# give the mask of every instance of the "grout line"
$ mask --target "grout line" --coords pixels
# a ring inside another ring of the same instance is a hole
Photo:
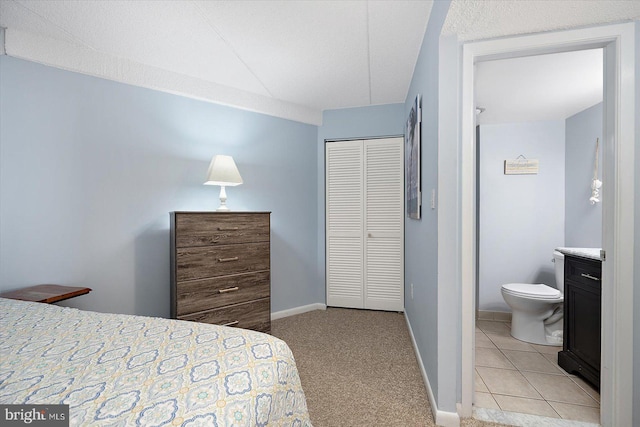
[[[544,401],[551,409],[560,419],[565,419],[553,408],[554,407],[548,403],[550,402],[543,398],[542,399],[530,398],[524,398],[522,399],[527,399],[540,401]],[[492,393],[492,398],[493,396],[494,400],[498,406],[502,411],[506,411],[508,410],[502,408],[499,403],[497,399],[496,400]],[[537,414],[539,413],[530,414],[526,413],[529,415],[543,416],[547,416],[549,415]],[[505,396],[518,398],[522,398],[518,396],[507,395],[502,395]],[[498,394],[496,395],[500,395],[502,394]]]
[[[600,407],[600,402],[593,397],[584,387],[573,379],[574,378],[569,376],[569,379],[575,384],[582,390],[593,400],[598,404],[598,407]],[[584,405],[579,405],[582,406],[586,406]]]
[[[508,357],[504,352],[503,349],[498,348],[498,350],[503,356],[513,367],[513,369],[519,372],[520,372],[520,369],[515,366],[515,365]],[[509,368],[504,368],[507,369]]]
[[[500,410],[505,411],[499,403],[497,399],[495,397],[493,393],[491,393],[491,396],[496,404]]]
[[[545,399],[545,401],[547,404],[555,414],[557,414],[560,419],[566,419],[560,413],[556,411],[554,407]]]
[[[516,369],[522,373],[523,372],[529,372],[543,374],[558,376],[565,376],[565,371],[560,368],[561,369],[556,369],[557,373],[548,372],[542,371],[527,370],[523,370],[517,367],[509,358],[505,353],[505,357],[506,357],[511,361],[514,366],[516,366]],[[542,358],[554,368],[558,365],[553,365],[545,356],[544,358],[544,353],[538,352],[537,352]],[[532,353],[534,352],[529,352],[518,350],[506,350],[509,351],[514,351],[524,353]]]
[[[476,375],[480,378],[480,380],[486,389],[489,394],[490,392],[490,391],[486,383],[482,377],[480,375],[476,368],[474,366],[474,371]],[[474,379],[475,381],[475,378]]]
[[[595,407],[596,406],[591,406],[583,404],[566,402],[561,401],[557,400],[547,400],[547,402],[559,403],[561,404],[575,406],[579,406],[585,408],[589,408],[594,409],[592,408],[600,409],[600,407],[599,406]]]
[[[493,395],[511,397],[525,399],[531,400],[542,401],[548,402],[548,401],[541,397],[540,398],[532,397],[526,397],[513,395],[509,394],[497,393],[490,393]]]
[[[517,396],[508,394],[494,393],[489,388],[481,374],[476,370],[477,366],[484,367],[484,366],[475,364],[474,370],[483,382],[493,399],[500,409],[501,411],[505,411],[500,405],[494,395],[505,396],[517,398],[528,399],[540,401],[544,401],[560,419],[566,420],[577,421],[570,418],[565,418],[554,409],[550,402],[551,402],[584,407],[585,408],[594,408],[593,406],[583,405],[546,399],[542,394],[527,378],[522,372],[528,372],[545,375],[549,375],[557,377],[568,377],[573,383],[579,387],[582,392],[589,396],[594,402],[598,404],[597,408],[600,412],[600,403],[593,397],[565,371],[561,368],[559,369],[562,374],[554,374],[542,372],[530,371],[522,371],[513,363],[503,351],[518,351],[526,353],[534,353],[527,351],[502,349],[496,346],[501,354],[508,359],[510,363],[514,366],[516,371],[527,381],[540,396],[540,398]],[[552,363],[544,355],[538,348],[532,346],[536,353],[541,355],[547,362]],[[488,334],[483,330],[479,328],[478,329],[493,342]],[[488,368],[514,371],[510,369],[504,368],[486,367]],[[541,414],[528,414],[530,415],[545,416]]]

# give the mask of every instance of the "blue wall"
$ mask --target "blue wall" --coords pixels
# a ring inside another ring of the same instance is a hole
[[[0,291],[41,283],[55,283],[93,287],[92,294],[70,300],[68,304],[90,310],[160,316],[169,316],[169,212],[175,210],[215,210],[218,205],[218,187],[202,186],[210,158],[215,154],[233,155],[245,184],[227,189],[230,209],[272,211],[272,311],[276,311],[317,302],[318,289],[323,286],[317,275],[317,127],[64,71],[0,55]]]
[[[600,138],[598,178],[602,181],[603,153],[604,144],[602,136],[603,120],[603,104],[599,103],[566,119],[566,153],[565,164],[566,170],[565,191],[566,195],[565,216],[565,246],[574,247],[602,247],[602,202],[592,205],[589,201],[591,194],[591,186],[595,157],[596,138]]]
[[[422,94],[422,118],[421,175],[423,199],[421,220],[405,219],[405,308],[430,385],[438,403],[439,386],[438,369],[438,280],[437,211],[429,208],[431,190],[437,188],[438,160],[438,89],[439,43],[440,35],[449,7],[450,1],[436,1],[433,6],[404,107],[404,118],[408,116],[417,94]],[[446,404],[441,409],[455,412],[455,400]],[[410,283],[414,283],[414,296],[411,300]],[[452,329],[454,334],[457,329],[453,324]],[[456,383],[456,378],[451,378],[452,383]],[[453,359],[454,353],[447,356]]]
[[[633,324],[634,340],[634,361],[640,360],[640,253],[640,197],[636,196],[635,200],[634,245],[634,320]],[[635,67],[636,79],[635,77],[636,103],[636,118],[640,112],[640,22],[635,23],[635,56],[636,62]],[[640,425],[640,366],[635,362],[633,376],[633,406],[634,410],[633,419],[633,425],[637,426]],[[637,195],[640,188],[640,120],[636,120],[636,124],[635,133],[636,137],[635,164],[635,194]]]
[[[395,136],[404,134],[404,115],[403,104],[387,104],[387,105],[329,110],[323,111],[323,124],[318,131],[318,140],[322,145],[326,139],[339,139],[379,137],[382,136]]]
[[[564,212],[565,208],[565,120],[518,123],[481,125],[479,143],[479,215],[478,310],[511,312],[501,293],[501,286],[506,283],[543,283],[555,287],[555,269],[552,254],[555,247],[564,246],[565,224]],[[539,160],[539,172],[534,175],[504,175],[504,159],[516,159],[519,155]]]
[[[317,301],[326,301],[325,272],[326,265],[325,254],[326,237],[325,232],[325,140],[331,140],[361,138],[365,139],[386,136],[398,136],[404,133],[404,115],[403,104],[389,104],[387,105],[329,110],[323,111],[323,125],[318,128],[317,149],[317,204],[318,208],[317,217],[318,228],[317,235],[317,273],[322,284],[317,290]]]

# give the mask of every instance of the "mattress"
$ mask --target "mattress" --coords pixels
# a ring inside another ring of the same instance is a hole
[[[192,322],[127,315],[91,312],[45,304],[17,301],[0,298],[0,404],[69,404],[70,425],[113,426],[151,425],[192,426],[310,426],[305,397],[293,356],[286,343],[270,335],[247,330]]]

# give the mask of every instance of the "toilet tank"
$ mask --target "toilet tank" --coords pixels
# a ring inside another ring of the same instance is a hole
[[[553,254],[555,266],[556,288],[564,295],[564,254],[558,251],[554,251]]]

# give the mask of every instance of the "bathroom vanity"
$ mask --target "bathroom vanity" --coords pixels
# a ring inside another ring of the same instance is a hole
[[[599,250],[596,257],[595,251],[581,253],[575,250],[571,251],[558,249],[565,254],[564,311],[563,350],[558,353],[558,365],[569,373],[578,374],[599,390],[600,386],[601,336],[601,263]]]

